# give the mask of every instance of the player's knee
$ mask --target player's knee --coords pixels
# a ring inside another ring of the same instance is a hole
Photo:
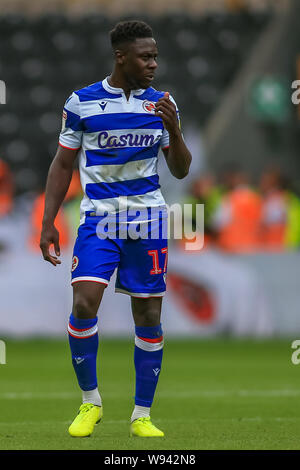
[[[146,309],[144,310],[139,312],[139,314],[135,316],[136,322],[137,324],[138,322],[138,326],[156,326],[160,324],[160,310],[154,309]]]
[[[79,294],[74,297],[73,306],[73,315],[77,318],[85,319],[86,318],[94,318],[97,314],[97,303],[92,299],[90,299],[83,295]]]

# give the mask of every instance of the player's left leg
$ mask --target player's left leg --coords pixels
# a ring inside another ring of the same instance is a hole
[[[116,292],[124,293],[131,296],[132,312],[135,324],[135,344],[134,359],[136,374],[136,384],[135,407],[131,417],[131,435],[145,437],[160,437],[164,435],[162,431],[153,426],[150,420],[150,410],[153,400],[160,373],[163,353],[163,334],[160,320],[161,314],[162,298],[166,290],[167,256],[168,247],[167,232],[167,218],[165,214],[160,215],[160,207],[157,212],[152,214],[148,224],[137,224],[137,232],[141,235],[137,237],[129,236],[121,248],[121,255],[117,273]]]
[[[141,298],[131,297],[132,312],[135,324],[135,344],[134,359],[136,375],[136,383],[135,406],[131,418],[131,435],[143,437],[161,437],[165,435],[151,423],[150,416],[150,410],[153,402],[154,396],[160,373],[163,353],[163,334],[160,321],[161,313],[162,297],[155,297]]]

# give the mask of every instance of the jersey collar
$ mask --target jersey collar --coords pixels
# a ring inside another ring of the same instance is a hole
[[[109,77],[106,77],[102,82],[103,88],[108,92],[114,94],[118,94],[123,93],[124,95],[124,90],[121,88],[116,88],[109,85],[108,80]],[[140,95],[145,92],[145,89],[138,89],[136,90],[131,90],[131,94],[134,95]]]

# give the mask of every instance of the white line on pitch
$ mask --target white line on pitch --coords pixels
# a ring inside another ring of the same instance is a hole
[[[300,389],[279,389],[277,390],[200,390],[174,391],[158,391],[157,395],[160,397],[170,398],[215,397],[291,397],[295,396],[296,397],[300,395]],[[80,392],[2,392],[0,395],[0,399],[12,400],[29,399],[59,399],[63,400],[76,398],[80,399]],[[114,391],[110,392],[107,391],[102,393],[103,397],[112,398],[116,398],[122,395],[118,392]]]

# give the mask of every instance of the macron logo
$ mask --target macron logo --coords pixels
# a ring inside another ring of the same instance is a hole
[[[84,361],[84,358],[80,357],[76,357],[74,358],[75,360],[77,365],[78,365]]]
[[[158,368],[154,369],[153,370],[153,371],[155,375],[156,377],[160,371],[160,369]]]
[[[102,111],[104,111],[107,105],[107,102],[105,101],[101,101],[103,102],[100,102],[99,106],[101,107]]]

